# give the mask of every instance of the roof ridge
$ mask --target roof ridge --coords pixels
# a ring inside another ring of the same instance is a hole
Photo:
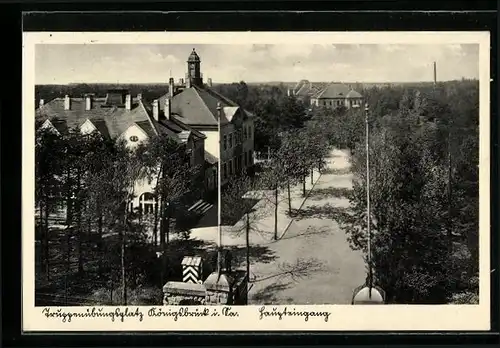
[[[200,95],[198,89],[198,87],[194,86],[193,90],[194,90],[196,96],[200,99],[201,103],[204,107],[207,111],[208,109],[209,114],[212,115],[217,123],[219,122],[218,118],[218,114],[216,117],[208,107],[201,96]]]
[[[142,100],[138,100],[139,108],[140,106],[145,113],[147,117],[147,119],[152,127],[154,131],[157,136],[159,135],[159,131],[156,126],[144,105]]]

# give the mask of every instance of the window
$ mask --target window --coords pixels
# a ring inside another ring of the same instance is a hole
[[[247,128],[245,125],[243,128],[243,140],[244,142],[247,138]]]
[[[226,150],[227,148],[227,135],[224,135],[223,140],[223,149]]]
[[[229,175],[231,176],[233,173],[233,161],[231,160],[229,160]]]
[[[248,161],[249,165],[252,165],[253,163],[252,150],[249,150],[248,153]]]
[[[131,137],[129,138],[131,142],[137,142],[139,140],[138,136],[132,135],[133,136],[129,136]]]
[[[223,163],[223,179],[225,180],[227,177],[227,163]]]
[[[243,154],[240,154],[239,161],[240,168],[239,168],[241,172],[244,168],[243,165]]]
[[[229,148],[230,150],[233,146],[233,133],[230,133],[229,136]]]
[[[139,199],[140,209],[140,211],[144,214],[153,214],[155,209],[156,204],[154,195],[152,193],[146,192],[141,195]]]
[[[248,154],[246,151],[244,154],[244,165],[246,168],[248,161]]]

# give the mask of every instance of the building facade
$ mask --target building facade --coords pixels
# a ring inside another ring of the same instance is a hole
[[[346,85],[338,83],[332,83],[315,95],[311,97],[310,105],[317,107],[321,107],[334,108],[342,106],[348,108],[357,108],[361,106],[363,102],[363,96],[358,92],[354,90],[350,87]]]
[[[180,144],[184,145],[186,150],[190,155],[191,165],[201,169],[202,176],[206,167],[205,158],[205,142],[206,136],[178,120],[165,118],[160,114],[158,105],[146,103],[140,95],[133,97],[125,90],[109,90],[105,98],[97,98],[91,94],[78,98],[73,98],[67,95],[63,98],[57,98],[45,103],[42,99],[35,113],[38,129],[48,129],[60,135],[67,133],[71,129],[78,130],[83,134],[96,133],[105,138],[120,140],[124,140],[127,146],[132,149],[156,136],[165,136]],[[134,198],[129,204],[129,209],[140,208],[145,214],[153,212],[154,197],[153,193],[154,189],[153,183],[143,179],[136,182],[133,189]],[[202,196],[203,192],[197,193]]]
[[[182,122],[201,133],[205,136],[205,149],[212,168],[209,174],[207,171],[207,183],[216,185],[218,161],[221,161],[221,184],[225,184],[231,176],[252,166],[254,153],[254,115],[211,88],[211,79],[208,79],[208,84],[204,84],[201,69],[201,60],[194,48],[187,60],[187,75],[176,84],[171,77],[169,81],[169,91],[157,100],[158,104],[169,114],[171,118]],[[219,118],[220,120],[220,135],[219,132]]]

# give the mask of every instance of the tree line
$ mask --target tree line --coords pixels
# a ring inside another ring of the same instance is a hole
[[[372,262],[377,284],[386,291],[388,303],[478,303],[479,239],[479,85],[476,79],[430,84],[371,87],[361,91],[369,107],[371,192]],[[366,221],[366,185],[365,108],[352,109],[338,108],[313,108],[312,113],[304,102],[285,95],[284,88],[264,86],[247,86],[240,83],[225,86],[225,93],[233,93],[242,105],[256,114],[255,144],[256,150],[273,149],[271,159],[272,166],[263,175],[268,188],[275,190],[274,203],[278,202],[278,189],[286,190],[289,184],[300,182],[313,165],[320,165],[329,147],[349,150],[354,180],[349,197],[351,207],[336,218],[340,222],[353,249],[367,250]]]
[[[172,234],[186,237],[191,223],[196,218],[188,211],[189,193],[202,192],[201,168],[191,165],[190,156],[185,146],[165,137],[155,137],[131,150],[123,141],[102,138],[99,134],[82,135],[77,129],[61,135],[44,128],[37,132],[35,153],[35,202],[37,210],[36,229],[36,240],[40,241],[39,255],[41,269],[36,276],[42,292],[53,286],[56,291],[65,288],[61,298],[75,297],[80,291],[72,286],[89,280],[85,293],[102,291],[107,302],[127,304],[129,296],[128,292],[151,285],[153,289],[159,289],[167,279],[176,276],[175,264],[181,263],[168,261],[183,256],[175,254],[175,247],[170,247]],[[131,209],[130,203],[138,195],[134,190],[135,184],[142,181],[151,183],[152,197],[155,202],[153,210],[144,211],[141,206]]]

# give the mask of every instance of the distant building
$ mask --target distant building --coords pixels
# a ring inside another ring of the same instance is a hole
[[[345,106],[347,108],[357,108],[361,106],[363,101],[363,96],[358,92],[352,89],[351,87],[344,84],[336,83],[331,83],[318,93],[311,98],[311,105],[319,107],[328,107],[333,108],[341,106]]]
[[[223,185],[233,175],[253,165],[254,149],[254,115],[234,102],[210,88],[213,80],[208,79],[208,84],[203,84],[203,76],[201,72],[201,60],[194,48],[187,60],[187,66],[188,70],[184,80],[180,79],[177,85],[171,77],[169,81],[169,92],[159,98],[158,103],[162,112],[170,118],[178,120],[201,133],[206,137],[205,146],[206,152],[211,156],[207,157],[214,166],[213,171],[207,178],[211,182],[217,178],[217,162],[221,160],[222,175],[221,180]],[[219,111],[221,120],[221,149],[219,145],[219,136],[218,127]],[[169,110],[164,106],[169,105]]]

